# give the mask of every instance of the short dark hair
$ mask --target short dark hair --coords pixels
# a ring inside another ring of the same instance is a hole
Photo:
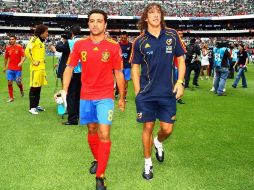
[[[107,22],[107,17],[108,19],[107,14],[105,11],[98,9],[95,9],[91,10],[88,14],[88,22],[89,20],[91,15],[94,14],[101,14],[104,16],[104,20],[106,24]]]
[[[48,27],[46,25],[40,24],[41,25],[37,25],[35,29],[34,34],[35,36],[40,37],[41,33],[42,35],[47,29],[48,31]]]
[[[71,32],[75,35],[80,35],[81,33],[81,27],[78,25],[75,25],[71,26]]]
[[[14,35],[10,35],[9,38],[14,38],[16,41],[17,37]]]
[[[195,37],[194,39],[193,37],[190,41],[191,44],[194,44],[196,41]]]
[[[126,31],[122,31],[121,34],[122,35],[127,35],[128,37],[128,33]]]
[[[61,37],[61,38],[66,39],[68,39],[66,34],[62,34]]]

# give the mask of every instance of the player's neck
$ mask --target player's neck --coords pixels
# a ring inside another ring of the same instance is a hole
[[[161,30],[161,26],[155,26],[157,27],[152,26],[148,26],[148,32],[157,38],[159,37]]]
[[[106,36],[104,34],[98,35],[99,36],[93,35],[91,33],[90,38],[91,40],[96,43],[100,42],[104,40]]]

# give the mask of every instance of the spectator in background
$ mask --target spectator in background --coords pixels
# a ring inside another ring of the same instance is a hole
[[[235,80],[232,86],[234,88],[236,88],[240,79],[241,77],[242,79],[242,86],[243,88],[247,88],[247,81],[245,76],[245,72],[247,67],[248,61],[248,57],[247,53],[244,48],[244,45],[243,44],[239,44],[238,49],[239,49],[238,56],[238,61],[235,63],[234,68],[237,66],[239,67],[238,72]]]
[[[67,102],[68,120],[62,123],[65,125],[78,125],[79,117],[80,94],[81,86],[81,62],[82,61],[78,60],[77,66],[74,67],[72,77],[69,86],[67,96]],[[70,29],[71,36],[69,37],[72,39],[68,39],[65,45],[66,50],[68,47],[70,52],[73,50],[74,45],[78,40],[82,38],[81,33],[81,27],[78,25],[73,25]]]
[[[225,96],[224,91],[225,86],[229,71],[229,62],[230,56],[231,56],[229,52],[228,45],[224,45],[226,44],[223,42],[217,42],[216,46],[213,51],[214,51],[214,69],[215,74],[214,87],[214,92],[219,96],[223,96],[224,94]]]
[[[125,82],[125,101],[127,101],[126,96],[127,96],[128,86],[128,81],[131,80],[131,63],[129,61],[130,56],[132,47],[132,45],[129,41],[128,39],[128,35],[126,31],[121,32],[120,41],[119,43],[122,51],[122,55],[124,67],[123,71]]]
[[[204,74],[204,71],[206,71],[206,79],[210,80],[208,79],[210,79],[210,75],[209,70],[210,72],[209,63],[209,49],[207,44],[204,44],[202,48],[201,61],[201,67],[200,76],[201,80],[205,79],[203,78]]]
[[[230,43],[229,46],[230,59],[228,60],[230,60],[229,63],[230,63],[229,72],[228,78],[233,79],[234,77],[234,68],[233,68],[237,60],[237,53],[238,51],[235,47],[233,43]]]
[[[191,72],[193,69],[194,71],[193,85],[198,86],[199,86],[198,82],[198,78],[200,73],[201,64],[200,59],[201,51],[200,46],[196,43],[196,39],[194,38],[192,38],[186,48],[187,50],[185,62],[186,64],[185,84],[185,88],[189,88],[189,84]]]
[[[13,84],[12,86],[13,81],[16,81],[16,83],[20,90],[21,95],[23,98],[24,94],[22,80],[22,65],[25,59],[24,50],[21,45],[17,44],[16,43],[16,36],[12,35],[11,34],[9,41],[9,45],[6,47],[4,59],[4,73],[5,73],[7,69],[8,90],[9,94],[9,100],[6,102],[12,102],[14,101],[13,92]]]
[[[57,73],[57,78],[60,78],[62,84],[63,74],[63,73],[65,69],[66,65],[70,52],[70,48],[68,43],[68,39],[66,34],[65,34],[61,36],[61,40],[57,43],[55,47],[52,45],[50,45],[50,49],[55,53],[57,51],[62,53],[61,57],[59,59]]]
[[[46,74],[45,67],[45,46],[44,42],[48,36],[48,27],[42,24],[36,26],[35,30],[34,35],[30,40],[27,45],[25,52],[26,57],[30,60],[30,90],[29,94],[30,106],[29,112],[34,115],[38,114],[38,111],[45,111],[44,107],[39,106],[40,97],[41,89],[42,86],[47,84]]]

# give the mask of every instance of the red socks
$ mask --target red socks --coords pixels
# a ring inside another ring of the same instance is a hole
[[[105,175],[106,166],[107,168],[107,163],[109,158],[111,146],[111,141],[107,142],[105,142],[99,141],[98,152],[98,169],[97,167],[96,177],[101,177],[104,173]]]
[[[9,96],[12,100],[13,98],[13,86],[12,85],[8,85]]]
[[[98,154],[99,138],[98,133],[94,134],[88,134],[88,143],[90,147],[90,149],[93,155],[95,160],[98,160]]]

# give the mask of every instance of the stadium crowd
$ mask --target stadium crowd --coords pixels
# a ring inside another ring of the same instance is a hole
[[[91,10],[95,8],[99,8],[105,10],[109,15],[130,16],[141,16],[141,11],[149,1],[140,1],[110,0],[105,1],[91,0],[79,0],[75,1],[71,0],[43,0],[39,1],[33,0],[6,0],[4,1],[0,0],[0,7],[1,12],[14,12],[31,13],[54,14],[73,14],[80,15],[87,14]],[[163,0],[159,1],[155,1],[163,6],[166,11],[166,16],[170,16],[185,17],[185,16],[192,17],[215,16],[225,16],[239,15],[254,14],[254,0],[211,0],[207,1],[201,0]]]

